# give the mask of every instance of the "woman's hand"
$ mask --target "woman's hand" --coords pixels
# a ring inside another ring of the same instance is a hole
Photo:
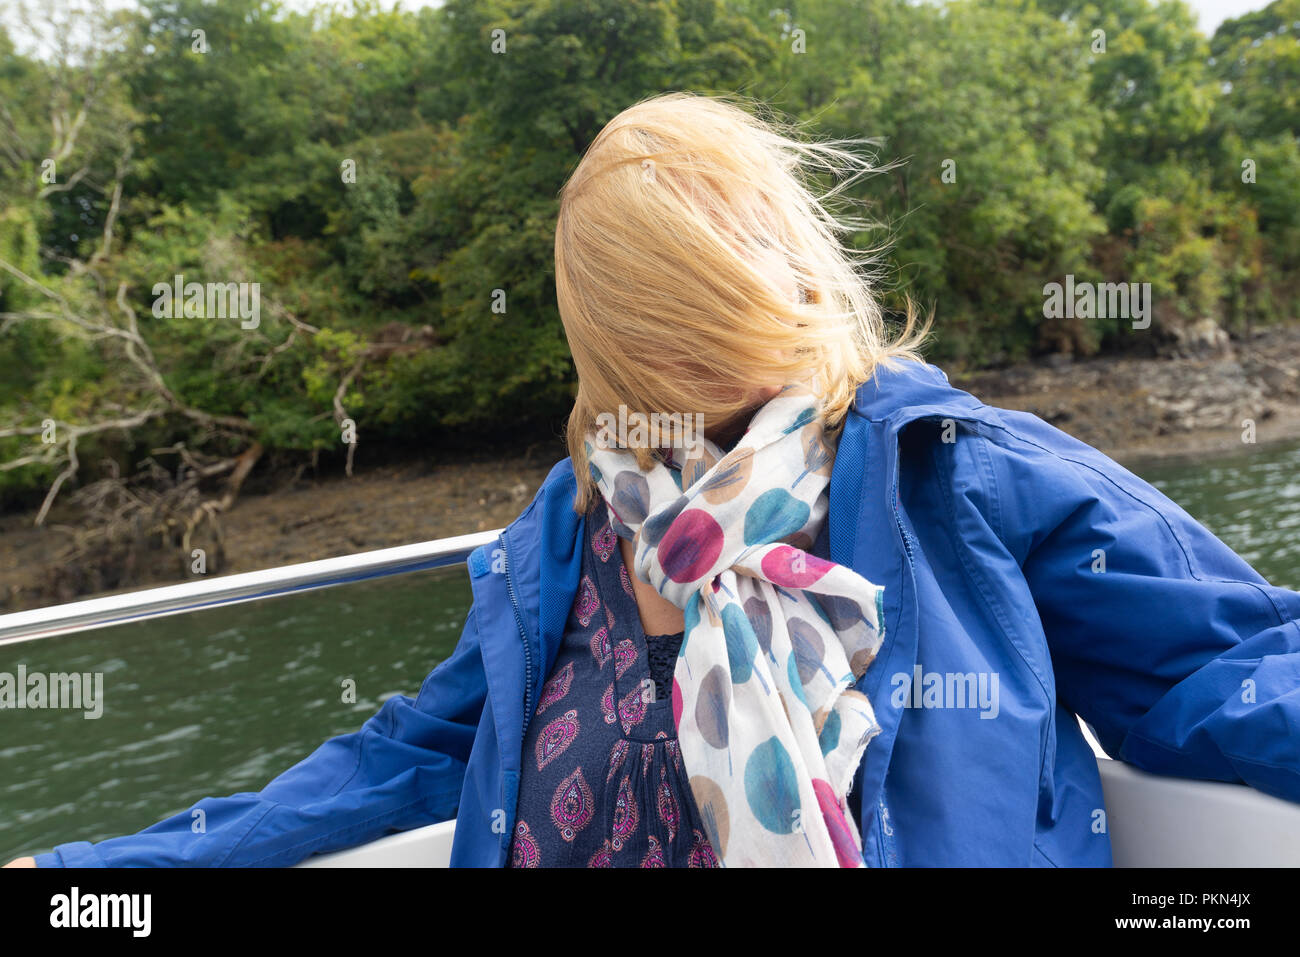
[[[4,865],[3,868],[33,868],[37,867],[34,857],[29,856],[17,858]]]

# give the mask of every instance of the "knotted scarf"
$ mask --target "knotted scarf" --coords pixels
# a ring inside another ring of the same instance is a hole
[[[605,500],[613,531],[632,542],[636,574],[683,611],[684,634],[674,672],[672,704],[679,745],[692,792],[716,855],[724,866],[865,866],[860,837],[848,810],[847,795],[866,746],[880,730],[868,697],[853,688],[876,654],[883,637],[882,589],[848,568],[809,554],[828,509],[828,489],[835,451],[825,437],[814,397],[805,385],[789,385],[757,411],[736,447],[725,453],[703,435],[678,434],[649,469],[639,468],[634,454],[605,435],[588,434],[586,448],[591,472]]]

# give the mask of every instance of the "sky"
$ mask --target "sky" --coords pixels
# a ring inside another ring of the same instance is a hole
[[[1251,11],[1263,9],[1271,0],[1183,0],[1197,13],[1200,27],[1209,36],[1222,21]],[[404,0],[403,6],[408,9],[438,5],[438,0]],[[304,8],[311,5],[311,0],[285,0],[287,6]],[[780,2],[774,2],[773,7],[780,7]],[[1104,0],[1100,0],[1100,4],[1104,4]],[[392,1],[386,0],[386,4]]]
[[[1262,9],[1269,4],[1260,0],[1185,0],[1197,12],[1201,29],[1207,34],[1211,34],[1223,20],[1239,16],[1248,12]]]
[[[1209,36],[1222,21],[1251,11],[1263,9],[1271,0],[1184,0],[1197,14],[1201,29]],[[407,9],[436,5],[438,0],[404,0],[403,5]],[[311,6],[310,0],[286,0],[288,6],[302,7]],[[779,2],[774,2],[773,7],[780,7]]]
[[[1183,0],[1196,12],[1201,31],[1210,36],[1223,20],[1266,7],[1271,0]],[[0,0],[0,24],[12,26],[14,14],[7,0]],[[411,9],[438,5],[442,0],[402,0],[403,9]],[[282,0],[285,6],[294,9],[304,10],[316,5],[315,0]],[[109,8],[120,8],[136,6],[135,0],[104,0]],[[381,0],[385,7],[395,6],[395,0]],[[781,0],[773,0],[773,6],[777,5]]]
[[[1271,0],[1184,0],[1197,13],[1200,27],[1207,35],[1212,34],[1222,21],[1251,11],[1263,9]],[[409,9],[437,5],[437,0],[404,0],[403,6]],[[287,6],[306,7],[311,5],[310,0],[286,0]],[[774,7],[780,7],[780,2],[773,2]]]

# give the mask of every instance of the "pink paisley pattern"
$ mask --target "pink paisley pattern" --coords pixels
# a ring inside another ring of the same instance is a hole
[[[580,767],[561,783],[552,798],[551,807],[552,820],[565,841],[572,842],[576,836],[592,819],[594,797]]]
[[[609,629],[602,626],[592,637],[590,643],[590,650],[596,662],[598,669],[603,669],[604,665],[610,660],[611,655]]]
[[[670,843],[675,839],[679,817],[677,802],[673,795],[673,791],[667,780],[666,776],[662,776],[657,791],[657,807],[659,818],[668,833],[668,839]]]
[[[535,868],[540,867],[540,856],[536,842],[530,833],[527,823],[520,820],[516,825],[514,833],[514,840],[511,852],[511,867],[528,867]]]
[[[617,537],[607,521],[596,533],[592,541],[592,549],[601,562],[607,562],[612,555],[617,542]]]
[[[627,671],[637,661],[637,648],[631,639],[622,639],[614,649],[613,654],[615,662],[615,678],[622,678]]]
[[[626,566],[620,567],[620,582],[625,592],[634,599],[635,595],[633,588]]]
[[[611,847],[619,851],[635,832],[639,819],[639,811],[629,777],[625,774],[620,784],[615,803],[612,826]]]
[[[626,735],[644,719],[646,712],[646,703],[644,695],[639,687],[635,687],[620,700],[618,708],[618,715]]]
[[[618,719],[614,707],[614,685],[611,683],[607,688],[601,698],[601,707],[605,722],[608,724],[614,724]]]
[[[590,576],[584,575],[580,584],[575,606],[575,613],[581,625],[585,627],[590,623],[591,619],[599,608],[600,604],[595,585]]]
[[[569,662],[555,673],[545,684],[538,707],[535,713],[539,715],[550,705],[562,699],[569,691],[572,684],[574,673],[573,663]]]
[[[535,747],[535,754],[538,770],[543,769],[566,750],[579,733],[579,724],[576,710],[570,709],[561,716],[556,718],[546,725],[538,737]]]
[[[602,848],[597,851],[590,859],[587,864],[588,868],[611,868],[612,866],[610,841],[606,838]]]
[[[641,868],[665,868],[667,865],[664,856],[663,850],[658,840],[652,835],[648,838],[649,846],[649,850],[641,862]]]
[[[710,843],[704,835],[698,830],[693,830],[694,842],[688,858],[688,867],[699,868],[715,868],[719,865]]]
[[[611,781],[622,766],[629,752],[630,748],[629,742],[624,738],[619,738],[611,750],[608,775],[606,779],[607,783]]]

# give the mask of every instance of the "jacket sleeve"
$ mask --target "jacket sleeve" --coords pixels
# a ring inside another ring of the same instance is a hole
[[[427,676],[417,697],[393,696],[358,731],[328,740],[304,760],[275,778],[261,791],[205,800],[140,832],[95,843],[66,843],[36,857],[37,866],[107,867],[130,866],[290,866],[312,855],[358,845],[390,833],[455,818],[467,763],[487,693],[473,607],[454,653]]]
[[[1059,700],[1091,725],[1108,754],[1151,772],[1183,777],[1240,782],[1284,799],[1300,800],[1300,593],[1270,584],[1245,561],[1166,496],[1101,453],[1027,413],[996,410],[1007,428],[987,442],[1006,544],[1020,562],[1047,636]]]

